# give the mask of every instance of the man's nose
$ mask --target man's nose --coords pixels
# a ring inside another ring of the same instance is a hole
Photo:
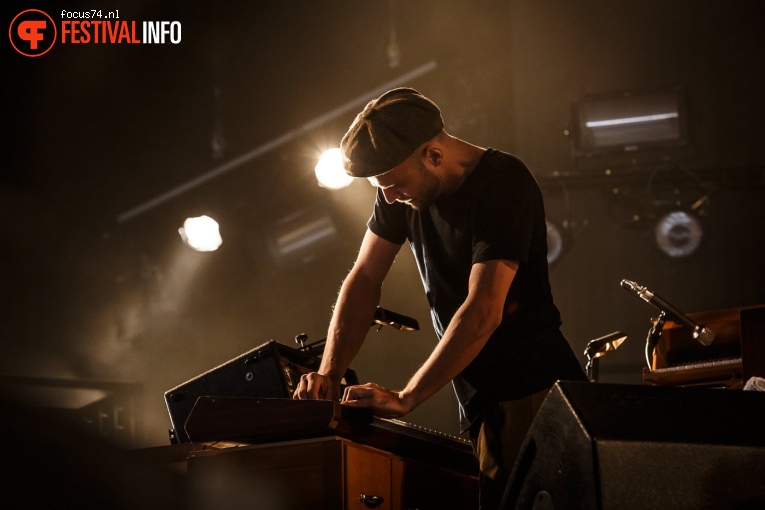
[[[402,196],[401,194],[392,187],[388,188],[382,189],[382,192],[387,203],[392,204],[396,201],[396,199]]]

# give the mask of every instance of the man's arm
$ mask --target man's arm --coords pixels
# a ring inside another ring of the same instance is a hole
[[[318,372],[303,375],[292,397],[299,399],[338,399],[341,379],[360,348],[371,326],[376,308],[380,300],[382,284],[401,246],[386,240],[367,230],[361,245],[358,257],[342,285],[334,308],[320,367]]]
[[[394,392],[373,383],[346,388],[343,402],[351,406],[371,408],[376,415],[387,418],[397,418],[405,415],[435,393],[463,370],[478,354],[502,320],[506,295],[518,269],[518,262],[503,260],[495,260],[473,265],[470,276],[468,297],[455,314],[439,343],[426,361],[414,375],[403,390]]]

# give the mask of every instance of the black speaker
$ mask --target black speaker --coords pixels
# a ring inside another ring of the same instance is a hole
[[[185,424],[198,398],[204,396],[279,398],[290,398],[302,374],[317,370],[321,360],[309,349],[294,349],[271,340],[165,392],[165,399],[171,422],[170,437],[171,443],[182,443],[191,441],[185,430]],[[346,374],[346,381],[352,384],[356,384],[354,371],[350,370]]]
[[[750,391],[558,381],[551,390],[533,421],[509,481],[501,508],[526,510],[577,509],[587,510],[638,509],[677,509],[684,510],[765,508],[765,393]]]

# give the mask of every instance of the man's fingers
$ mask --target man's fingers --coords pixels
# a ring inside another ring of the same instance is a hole
[[[297,386],[293,393],[293,399],[306,399],[307,397],[306,385],[302,377],[299,382]]]
[[[293,398],[298,399],[319,399],[322,388],[321,379],[316,377],[316,373],[311,373],[302,375],[296,389],[293,394]]]
[[[345,389],[342,401],[345,402],[358,400],[366,398],[370,396],[371,392],[368,390],[360,386],[352,386]]]
[[[367,399],[374,399],[376,392],[388,391],[374,383],[367,383],[365,384],[346,387],[343,395],[342,402],[357,401]]]
[[[402,409],[401,403],[398,394],[374,383],[369,383],[362,385],[352,386],[346,387],[342,399],[342,403],[351,407],[367,408],[371,409],[374,415],[383,418],[397,418],[407,414]]]

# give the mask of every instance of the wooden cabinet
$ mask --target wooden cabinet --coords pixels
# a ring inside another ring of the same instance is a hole
[[[188,459],[187,471],[192,499],[200,509],[229,510],[306,510],[311,509],[344,510],[365,510],[369,508],[392,510],[469,510],[477,507],[478,491],[477,477],[400,456],[339,437],[324,437],[260,445],[246,445],[192,452]]]
[[[401,491],[399,482],[403,473],[403,461],[399,458],[378,450],[344,441],[343,447],[345,476],[344,507],[348,509],[358,509],[375,508],[386,509],[401,508]],[[394,490],[394,481],[397,486]]]

